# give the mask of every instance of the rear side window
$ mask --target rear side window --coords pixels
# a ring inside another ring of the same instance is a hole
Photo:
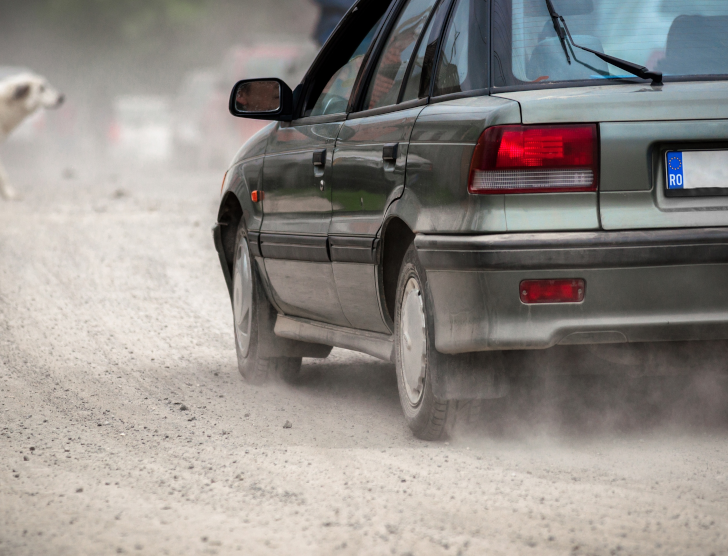
[[[442,0],[433,15],[420,43],[417,54],[412,62],[412,64],[403,95],[402,102],[428,96],[429,92],[439,37],[448,12],[448,8],[451,3],[447,0]]]
[[[434,96],[484,89],[488,87],[488,47],[487,4],[486,0],[458,0],[450,20],[441,51],[435,82]]]
[[[363,109],[372,109],[396,104],[408,64],[420,35],[423,31],[436,0],[409,0],[399,16],[395,25],[392,30],[379,59],[365,98]]]

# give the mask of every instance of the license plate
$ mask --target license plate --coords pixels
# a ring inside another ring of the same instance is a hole
[[[691,151],[667,151],[666,156],[666,196],[705,196],[728,195],[728,150],[722,150],[702,151],[695,150]]]

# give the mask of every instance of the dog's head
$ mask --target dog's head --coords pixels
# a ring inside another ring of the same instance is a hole
[[[32,74],[22,74],[12,78],[12,91],[11,95],[12,101],[22,103],[27,111],[31,112],[40,107],[49,108],[58,108],[64,101],[64,96],[54,88],[50,86],[46,80],[40,76]]]

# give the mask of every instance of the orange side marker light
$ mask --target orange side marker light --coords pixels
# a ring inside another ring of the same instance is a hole
[[[227,170],[225,173],[222,181],[220,195],[222,195],[225,184],[226,179],[228,172]]]

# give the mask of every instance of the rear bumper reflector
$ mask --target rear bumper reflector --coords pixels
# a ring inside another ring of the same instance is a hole
[[[521,303],[528,304],[559,303],[578,303],[584,301],[585,291],[585,281],[582,279],[558,279],[556,280],[525,280],[520,283],[519,292]]]

